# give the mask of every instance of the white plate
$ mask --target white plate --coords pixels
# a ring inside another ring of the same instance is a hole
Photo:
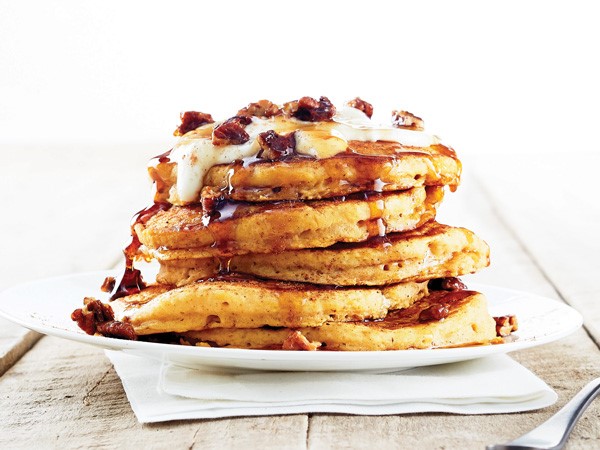
[[[397,369],[454,362],[523,349],[551,342],[566,336],[579,328],[582,323],[582,317],[577,311],[562,303],[546,298],[522,292],[486,285],[474,285],[469,287],[484,293],[489,300],[491,315],[517,314],[520,330],[516,332],[514,341],[502,344],[443,349],[360,352],[317,352],[229,349],[195,347],[122,340],[88,335],[81,331],[70,318],[71,311],[82,306],[82,299],[86,296],[102,295],[98,288],[106,276],[115,273],[102,271],[42,280],[13,287],[0,293],[0,315],[13,322],[39,332],[101,347],[152,358],[192,368],[203,366],[229,367],[264,370],[333,371],[355,371]]]

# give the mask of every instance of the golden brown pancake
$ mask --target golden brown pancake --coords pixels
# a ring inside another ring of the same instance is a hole
[[[494,319],[487,312],[487,301],[482,294],[472,291],[436,291],[405,309],[390,312],[384,320],[360,322],[328,322],[319,327],[287,328],[274,329],[226,328],[187,332],[182,334],[183,339],[189,343],[200,345],[207,342],[210,346],[258,349],[306,349],[359,351],[422,349],[492,343],[496,341],[496,327]]]
[[[435,217],[436,208],[443,196],[443,187],[418,187],[406,191],[364,195],[349,198],[332,200],[264,203],[260,204],[236,204],[233,212],[226,207],[220,210],[221,218],[207,221],[200,206],[179,207],[175,206],[165,211],[160,211],[145,224],[139,223],[134,227],[142,244],[151,249],[186,250],[193,249],[195,257],[254,253],[271,253],[289,249],[326,247],[338,242],[359,242],[375,235],[414,229]]]
[[[207,258],[165,259],[177,256],[180,252],[159,251],[154,254],[160,259],[160,270],[156,279],[161,283],[183,285],[227,270],[272,279],[321,284],[335,284],[343,286],[365,285],[370,286],[411,281],[423,281],[433,278],[454,277],[472,273],[489,265],[489,246],[469,230],[440,224],[432,221],[411,232],[389,234],[384,238],[375,237],[366,242],[351,244],[337,244],[330,248],[295,250],[266,254],[250,254],[235,256],[229,259]]]
[[[171,332],[179,332],[209,328],[254,328],[263,326],[292,327],[317,326],[330,321],[377,319],[385,317],[389,309],[405,308],[427,294],[427,283],[409,283],[392,285],[382,288],[359,287],[355,288],[322,287],[297,283],[266,281],[237,277],[223,277],[175,288],[165,285],[150,286],[137,294],[117,299],[110,303],[117,320],[131,324],[138,335]]]
[[[302,157],[280,160],[259,160],[249,163],[222,164],[213,166],[204,177],[204,185],[222,191],[230,199],[255,202],[287,200],[309,200],[329,198],[367,191],[398,191],[420,186],[448,185],[454,188],[460,183],[461,165],[453,150],[438,143],[426,148],[406,147],[394,142],[379,141],[373,142],[349,141],[347,151],[329,158],[319,159]],[[177,195],[177,165],[165,158],[154,166],[149,167],[149,174],[156,184],[155,201],[182,205]]]
[[[86,333],[121,338],[206,346],[295,350],[384,350],[417,349],[490,343],[496,339],[496,323],[488,314],[484,295],[465,289],[457,277],[489,265],[489,246],[469,230],[437,224],[434,219],[446,185],[454,192],[460,181],[461,164],[453,150],[425,131],[421,118],[404,111],[394,111],[390,126],[371,121],[373,106],[358,97],[338,109],[326,98],[304,97],[278,106],[266,100],[250,104],[225,121],[215,122],[210,114],[194,111],[185,112],[175,134],[181,137],[170,151],[153,159],[148,170],[155,187],[155,203],[134,216],[131,242],[125,249],[125,270],[120,280],[108,276],[101,290],[110,293],[110,304],[87,296],[82,307],[70,315]],[[160,262],[157,284],[146,285],[133,261],[143,258]]]

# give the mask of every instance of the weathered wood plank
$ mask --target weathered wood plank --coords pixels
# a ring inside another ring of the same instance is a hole
[[[19,326],[0,318],[0,328],[2,331],[0,334],[0,377],[25,353],[40,339],[41,335],[37,333]]]
[[[183,421],[144,425],[139,424],[132,412],[119,379],[102,350],[53,337],[45,337],[0,379],[0,398],[2,402],[0,421],[2,428],[0,435],[0,448],[65,448],[121,448],[132,446],[139,448],[244,448],[259,447],[267,449],[292,448],[306,448],[307,417],[303,415],[213,420]]]

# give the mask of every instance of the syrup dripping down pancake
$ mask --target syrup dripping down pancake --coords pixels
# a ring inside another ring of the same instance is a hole
[[[422,186],[436,186],[449,185],[454,189],[460,183],[461,165],[453,150],[440,144],[424,148],[406,147],[394,142],[381,141],[371,142],[349,141],[347,151],[325,159],[299,157],[276,160],[264,160],[253,158],[232,163],[216,165],[209,169],[204,179],[204,185],[223,192],[228,199],[253,202],[292,200],[310,200],[330,198],[366,191],[396,191]],[[177,194],[177,165],[169,160],[168,155],[162,155],[148,170],[156,185],[155,201],[183,205]]]
[[[151,249],[193,249],[197,256],[220,256],[250,253],[272,253],[289,249],[325,247],[341,242],[361,242],[372,236],[415,229],[434,218],[437,207],[443,196],[443,187],[420,187],[400,192],[361,194],[350,197],[308,202],[281,202],[254,204],[234,204],[232,209],[216,211],[222,217],[207,217],[201,206],[173,207],[165,211],[160,211],[146,222],[135,225],[135,230],[142,244]]]

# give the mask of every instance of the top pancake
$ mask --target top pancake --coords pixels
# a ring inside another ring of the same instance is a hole
[[[347,151],[328,158],[314,158],[298,155],[287,159],[263,160],[254,158],[252,162],[239,160],[231,164],[216,165],[209,169],[204,178],[203,186],[222,192],[229,199],[255,202],[266,201],[323,199],[367,191],[396,191],[422,186],[434,186],[449,185],[454,189],[460,182],[461,164],[453,150],[441,144],[435,144],[428,147],[408,147],[396,142],[380,141],[349,141]],[[177,164],[166,157],[158,158],[155,165],[149,167],[149,173],[156,186],[155,201],[180,205],[188,203],[181,200],[177,192]],[[196,202],[201,201],[199,193]]]

